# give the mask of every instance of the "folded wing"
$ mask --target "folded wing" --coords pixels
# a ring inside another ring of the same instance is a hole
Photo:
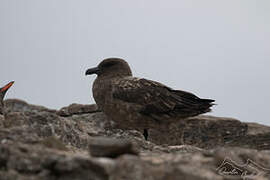
[[[201,99],[195,95],[191,93],[183,91],[178,90],[174,90],[158,82],[152,81],[146,79],[130,78],[124,78],[114,83],[113,88],[113,97],[127,103],[133,103],[141,107],[139,113],[153,118],[159,120],[164,119],[164,117],[182,117],[182,118],[194,116],[211,111],[210,107],[213,105],[214,100],[208,99]]]

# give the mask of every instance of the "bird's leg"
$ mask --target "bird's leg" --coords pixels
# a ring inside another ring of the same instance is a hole
[[[146,141],[148,140],[148,129],[144,129],[143,135]]]

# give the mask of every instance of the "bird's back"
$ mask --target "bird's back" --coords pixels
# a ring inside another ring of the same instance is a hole
[[[214,100],[208,99],[201,99],[193,94],[188,92],[178,90],[174,90],[160,83],[153,81],[145,79],[141,79],[133,77],[128,77],[126,78],[122,78],[112,82],[112,98],[119,103],[123,103],[129,105],[133,105],[137,107],[139,113],[147,117],[153,118],[159,120],[178,117],[183,118],[194,116],[211,111],[210,107],[213,105]]]

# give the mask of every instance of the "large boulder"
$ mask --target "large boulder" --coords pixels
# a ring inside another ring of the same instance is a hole
[[[136,179],[157,180],[173,180],[178,179],[197,180],[249,179],[270,179],[270,127],[254,123],[245,123],[232,118],[224,118],[209,116],[199,116],[180,120],[176,123],[149,129],[149,141],[145,140],[141,132],[132,127],[128,129],[119,129],[117,124],[112,121],[101,112],[96,105],[87,105],[73,104],[57,111],[41,106],[32,105],[20,100],[13,99],[5,101],[6,112],[5,116],[0,116],[0,179],[8,180],[19,179],[51,179],[55,180],[70,179],[80,179],[101,180],[105,179],[116,180]]]

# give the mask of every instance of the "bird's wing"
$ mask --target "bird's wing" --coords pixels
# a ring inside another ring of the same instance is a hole
[[[121,100],[125,102],[132,103],[139,105],[141,105],[140,113],[156,118],[163,115],[170,116],[174,116],[182,113],[183,117],[186,116],[191,116],[192,111],[196,111],[197,107],[198,109],[201,104],[201,99],[193,94],[183,91],[172,90],[172,89],[158,82],[152,81],[146,79],[130,78],[124,78],[115,83],[113,90],[113,97]]]

